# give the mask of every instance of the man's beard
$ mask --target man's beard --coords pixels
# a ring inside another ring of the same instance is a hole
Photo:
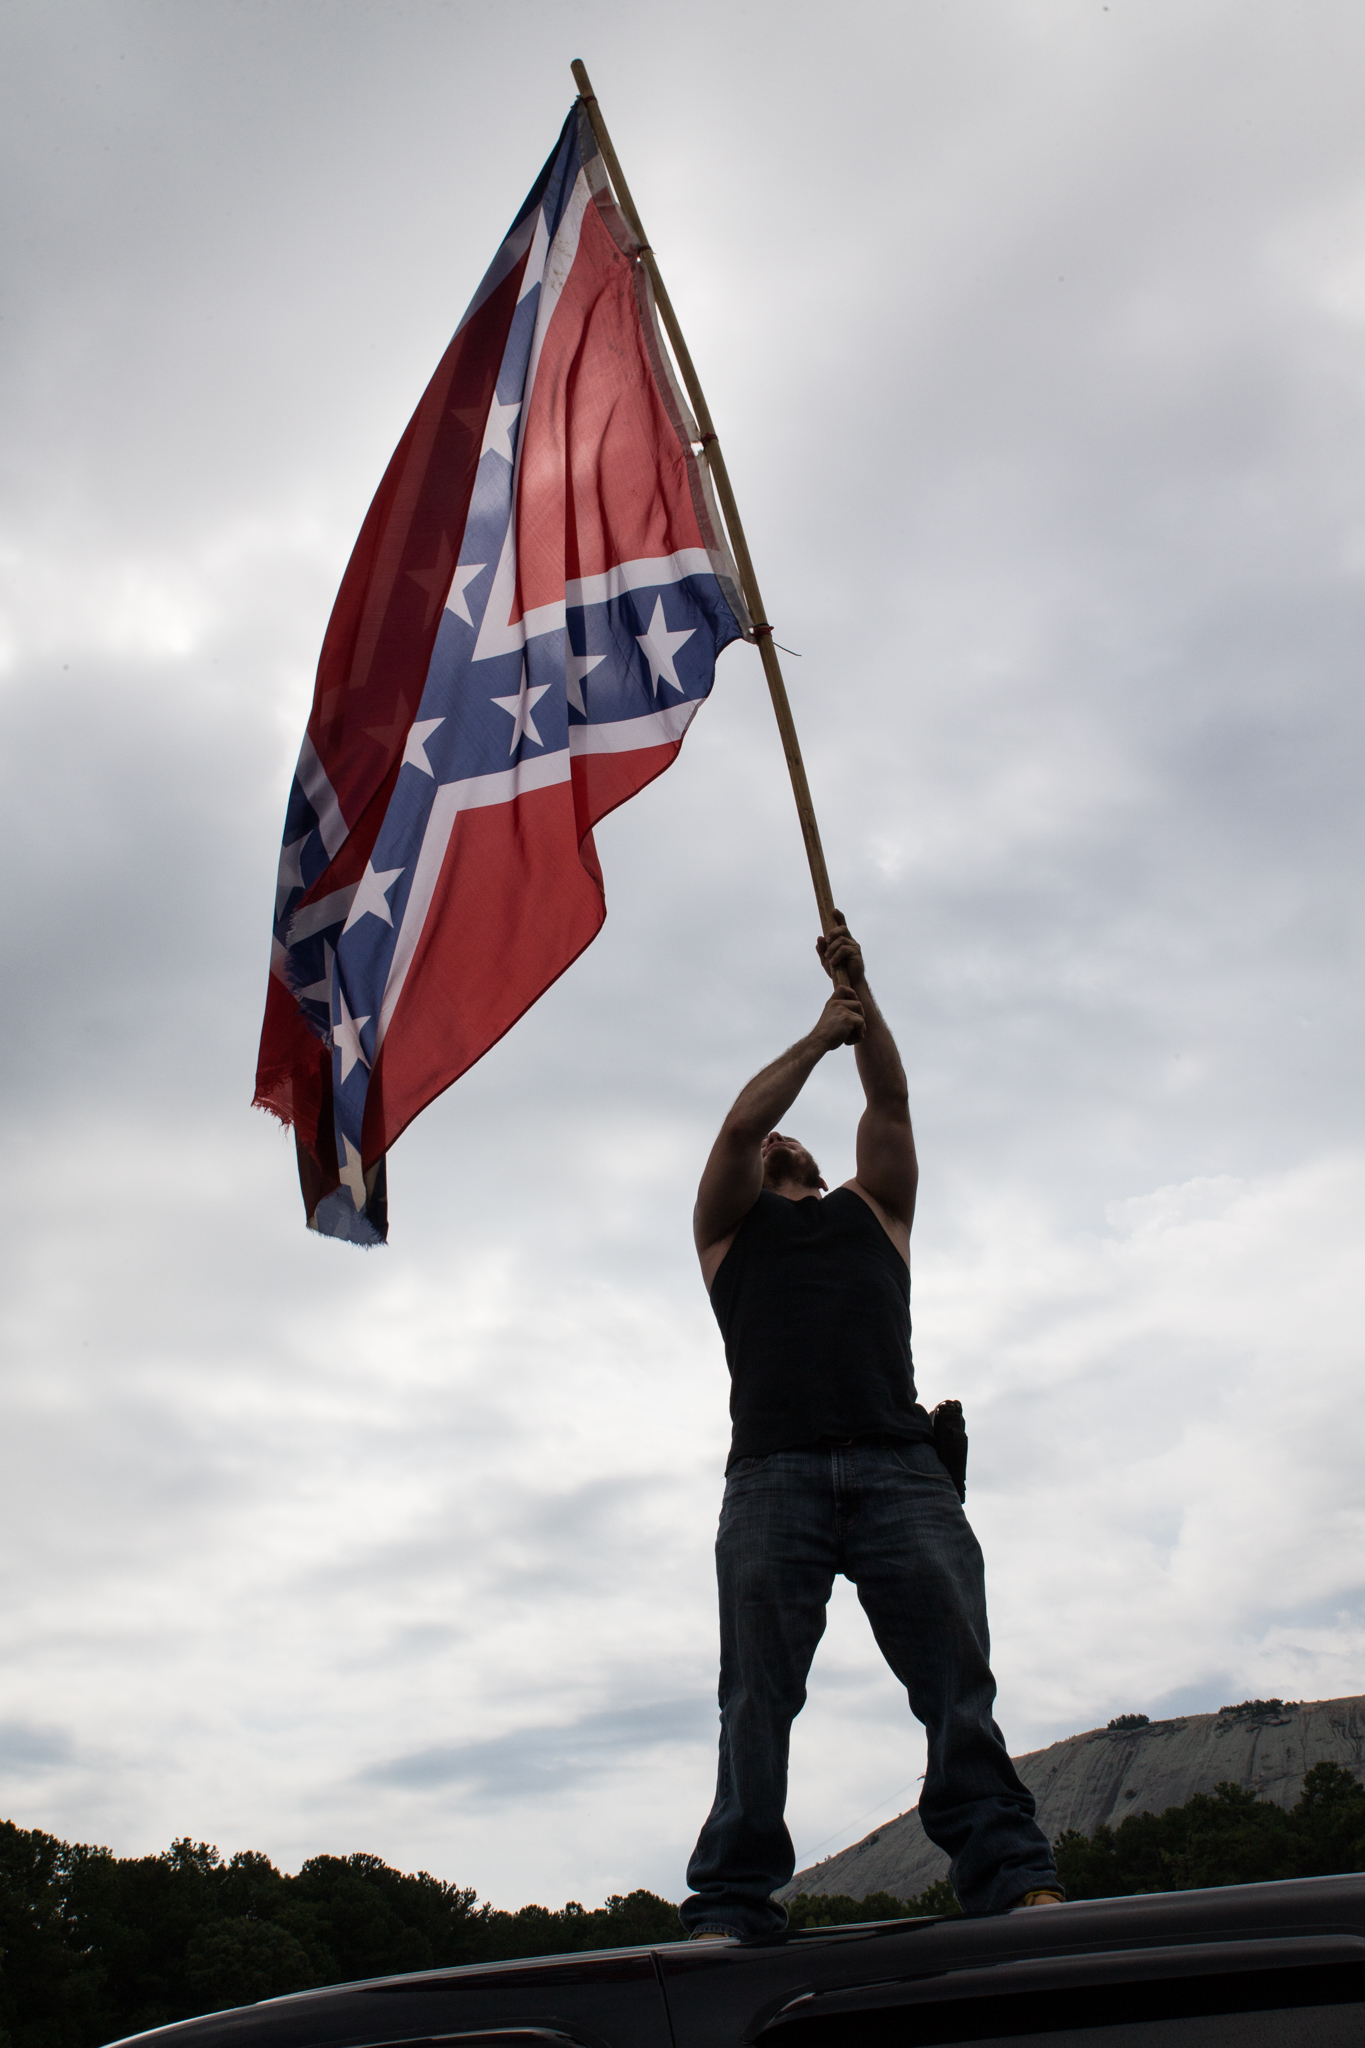
[[[815,1161],[805,1152],[784,1145],[770,1148],[764,1162],[764,1181],[793,1182],[798,1185],[818,1190],[823,1182],[820,1171]]]

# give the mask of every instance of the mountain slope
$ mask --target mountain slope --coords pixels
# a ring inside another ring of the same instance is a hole
[[[1039,1822],[1051,1841],[1068,1828],[1090,1836],[1101,1824],[1115,1825],[1130,1813],[1160,1812],[1229,1780],[1287,1809],[1298,1798],[1306,1771],[1323,1760],[1339,1763],[1365,1781],[1365,1695],[1312,1703],[1250,1702],[1212,1714],[1191,1715],[1130,1728],[1090,1730],[1013,1760],[1020,1775],[1037,1799]],[[854,1845],[798,1873],[782,1894],[845,1895],[856,1899],[880,1890],[907,1899],[947,1873],[947,1858],[925,1838],[916,1809],[909,1810]]]

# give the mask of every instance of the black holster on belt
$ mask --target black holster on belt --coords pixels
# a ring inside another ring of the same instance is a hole
[[[965,1502],[965,1482],[968,1452],[968,1440],[961,1403],[956,1400],[946,1400],[939,1403],[931,1413],[934,1449],[956,1487],[959,1500]]]

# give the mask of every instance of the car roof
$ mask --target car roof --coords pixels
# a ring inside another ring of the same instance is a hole
[[[1061,1971],[1066,1960],[1185,1945],[1319,1939],[1326,1934],[1360,1937],[1365,1962],[1365,1875],[1354,1874],[1075,1902],[980,1918],[928,1917],[789,1931],[763,1943],[679,1942],[470,1964],[324,1987],[162,2027],[131,2039],[165,2048],[371,2048],[474,2033],[506,2039],[574,2041],[581,2029],[606,2043],[681,2048],[739,2043],[796,1997],[915,1977],[942,1976],[1028,1961],[1045,1975],[1050,1961]]]

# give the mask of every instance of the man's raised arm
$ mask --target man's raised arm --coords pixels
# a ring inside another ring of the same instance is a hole
[[[842,913],[835,911],[839,926],[830,937],[816,942],[820,957],[831,977],[839,968],[845,970],[864,1017],[865,1029],[856,1047],[856,1060],[867,1103],[857,1130],[855,1187],[873,1199],[907,1258],[917,1190],[918,1170],[905,1074],[894,1038],[868,987],[861,950],[844,923]]]
[[[762,1142],[789,1109],[820,1059],[834,1047],[860,1041],[864,1027],[862,1002],[853,989],[835,989],[810,1034],[793,1045],[746,1085],[725,1119],[703,1171],[694,1212],[694,1237],[709,1287],[708,1254],[733,1235],[757,1199],[763,1184]]]

